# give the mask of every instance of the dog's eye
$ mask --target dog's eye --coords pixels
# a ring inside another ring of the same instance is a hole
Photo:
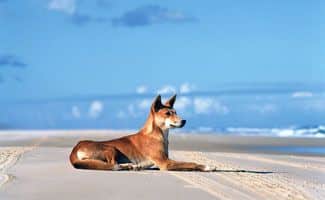
[[[170,116],[170,112],[169,111],[165,113],[167,116]]]

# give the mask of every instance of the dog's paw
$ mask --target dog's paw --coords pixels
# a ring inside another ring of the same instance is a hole
[[[133,170],[134,168],[133,164],[125,163],[121,164],[118,164],[118,169],[121,170]]]
[[[132,166],[132,170],[136,171],[140,171],[142,169],[141,165],[133,164]]]

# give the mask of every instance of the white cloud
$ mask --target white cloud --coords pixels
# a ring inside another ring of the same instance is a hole
[[[127,113],[133,117],[137,116],[137,111],[136,113],[134,104],[129,104],[131,105],[128,105],[127,111],[129,112]]]
[[[175,103],[175,107],[174,105],[175,109],[185,110],[183,109],[185,109],[192,104],[192,100],[190,98],[186,97],[181,97],[177,98],[177,99]]]
[[[147,99],[142,99],[142,100],[135,103],[132,103],[128,105],[126,109],[121,110],[117,112],[117,117],[120,118],[124,118],[131,117],[135,118],[140,116],[146,112],[150,112],[149,111],[151,104],[151,100]]]
[[[121,119],[126,117],[126,113],[124,111],[120,110],[117,114],[117,118],[120,118]]]
[[[161,94],[172,94],[176,93],[177,90],[176,90],[174,86],[168,85],[166,85],[164,86],[156,91],[158,92],[156,93]]]
[[[147,86],[143,85],[139,86],[136,88],[136,93],[141,94],[143,94],[147,92],[148,90]]]
[[[213,128],[211,127],[204,126],[200,126],[197,130],[200,132],[213,132]]]
[[[195,113],[200,114],[216,113],[221,114],[228,114],[229,112],[229,111],[228,107],[224,105],[220,102],[212,98],[206,97],[198,97],[193,100],[194,108]]]
[[[81,113],[79,107],[74,105],[72,108],[71,113],[74,118],[80,118],[81,117]]]
[[[188,19],[188,16],[187,16],[183,13],[179,11],[168,11],[164,13],[164,16],[168,19],[173,20],[180,21]]]
[[[183,94],[191,92],[195,89],[194,85],[192,85],[188,83],[184,83],[180,85],[180,93],[184,93]]]
[[[304,91],[299,91],[295,92],[291,95],[293,99],[294,98],[304,98],[313,97],[313,93],[312,92]]]
[[[273,113],[277,111],[277,106],[273,104],[265,104],[261,105],[254,105],[250,106],[250,109],[254,111],[258,112],[262,114],[271,113]]]
[[[71,15],[75,13],[76,7],[76,0],[51,0],[48,5],[48,9],[53,10],[54,10],[66,13]]]
[[[93,101],[90,105],[89,110],[89,115],[91,118],[95,118],[99,117],[102,112],[104,108],[104,106],[102,102],[97,100]]]
[[[142,100],[137,104],[138,108],[140,108],[142,110],[146,110],[150,108],[152,102],[150,102],[152,101],[148,99],[144,99]]]

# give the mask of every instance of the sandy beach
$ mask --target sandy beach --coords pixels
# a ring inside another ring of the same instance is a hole
[[[217,166],[217,172],[204,173],[200,172],[170,172],[153,170],[139,171],[121,171],[117,172],[103,171],[77,170],[71,167],[68,158],[72,146],[80,139],[111,139],[128,133],[123,132],[101,131],[12,131],[0,133],[0,199],[111,199],[248,199],[325,199],[325,157],[321,155],[312,155],[301,153],[286,153],[260,148],[260,146],[274,147],[303,145],[309,147],[325,146],[325,139],[303,138],[286,138],[198,135],[192,134],[171,134],[170,141],[170,156],[174,159],[186,161],[190,161]]]

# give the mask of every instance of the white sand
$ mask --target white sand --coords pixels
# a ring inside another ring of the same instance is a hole
[[[241,147],[248,138],[236,137],[230,139],[217,136],[200,137],[199,142],[194,145],[193,149],[184,143],[197,141],[197,136],[189,136],[180,138],[174,137],[172,143],[173,149],[185,149],[183,150],[174,150],[170,152],[171,157],[177,160],[190,161],[217,166],[219,171],[210,173],[194,172],[164,172],[160,171],[118,172],[82,170],[77,170],[71,167],[68,159],[72,144],[87,135],[72,137],[61,136],[56,138],[36,139],[29,141],[17,141],[9,145],[20,145],[40,144],[39,147],[25,153],[17,163],[8,170],[7,164],[10,157],[18,158],[25,148],[20,147],[0,148],[0,169],[6,169],[4,174],[9,174],[14,177],[11,181],[0,188],[0,199],[92,199],[139,199],[143,200],[150,199],[325,199],[325,157],[300,155],[287,155],[265,154],[242,151],[238,147],[233,151],[228,151],[227,143],[236,147],[236,141],[240,141]],[[279,144],[285,140],[273,138],[259,138],[260,143]],[[224,145],[222,151],[216,151],[217,147],[212,146],[220,143]],[[289,140],[290,143],[304,142],[302,140]],[[312,141],[305,140],[307,144],[312,145]],[[250,140],[248,145],[253,145]]]
[[[273,155],[238,153],[215,153],[178,151],[174,153],[175,158],[189,160],[218,166],[219,172],[206,174],[198,173],[193,174],[189,173],[174,173],[184,180],[194,184],[221,199],[325,199],[325,157],[316,157],[277,155]]]
[[[16,163],[21,155],[28,150],[30,150],[30,148],[24,147],[1,147],[0,150],[0,187],[9,181],[9,180],[11,176],[8,173],[7,175],[7,170]]]

